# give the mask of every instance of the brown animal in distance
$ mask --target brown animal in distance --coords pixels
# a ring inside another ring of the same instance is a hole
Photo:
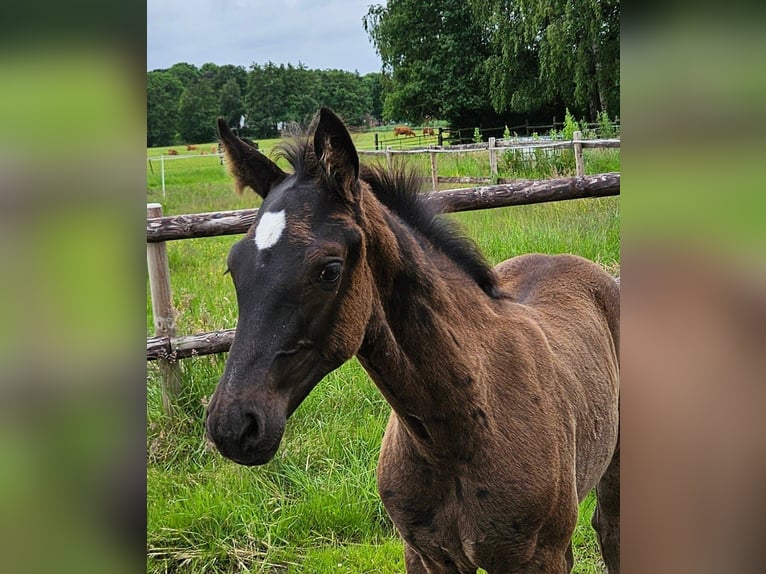
[[[571,542],[580,503],[595,487],[598,505],[593,520],[609,574],[619,573],[619,468],[618,407],[619,287],[598,265],[576,256],[523,255],[490,267],[474,245],[437,214],[438,208],[420,193],[416,175],[361,166],[349,133],[332,111],[322,107],[307,139],[284,148],[295,173],[288,173],[236,136],[220,120],[219,131],[238,187],[252,187],[264,200],[249,234],[233,246],[227,261],[238,296],[239,321],[223,374],[207,408],[206,432],[224,456],[245,465],[266,464],[278,449],[288,418],[325,375],[356,355],[392,409],[378,463],[378,488],[386,509],[404,541],[406,570],[409,574],[486,572],[563,574],[573,566]]]
[[[393,130],[393,134],[395,137],[400,135],[409,136],[415,137],[416,135],[414,131],[410,127],[404,126],[396,126]]]

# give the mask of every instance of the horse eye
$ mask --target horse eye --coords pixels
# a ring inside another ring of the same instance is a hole
[[[340,262],[332,262],[325,265],[322,269],[319,276],[320,281],[326,283],[333,283],[338,280],[340,276],[341,268],[342,267]]]

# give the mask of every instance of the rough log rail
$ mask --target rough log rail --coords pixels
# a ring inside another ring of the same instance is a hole
[[[582,177],[570,177],[537,181],[528,181],[506,184],[433,192],[428,194],[429,199],[440,202],[445,212],[454,212],[539,203],[564,200],[619,195],[620,183],[620,174],[616,172]]]
[[[159,242],[164,241],[245,233],[254,222],[258,211],[257,209],[247,209],[218,212],[201,213],[153,218],[147,219],[147,242]]]
[[[235,329],[222,330],[185,336],[172,337],[151,337],[147,339],[147,360],[166,359],[172,361],[197,355],[215,354],[229,351],[234,337]]]
[[[440,201],[445,211],[453,212],[574,199],[620,195],[620,172],[612,172],[581,177],[569,177],[537,181],[525,181],[462,189],[447,190],[428,193],[429,200]],[[160,217],[147,219],[147,242],[153,242],[245,233],[254,222],[257,214],[257,209]]]

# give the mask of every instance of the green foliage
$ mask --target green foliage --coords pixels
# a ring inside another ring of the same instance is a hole
[[[547,149],[541,148],[521,149],[515,148],[506,150],[500,157],[498,168],[500,177],[510,177],[520,179],[542,179],[575,175],[575,163],[573,149]],[[584,165],[586,174],[606,173],[620,171],[620,158],[618,150],[586,149],[584,153]]]
[[[178,109],[178,102],[184,90],[184,86],[174,75],[164,71],[155,71],[147,73],[147,145],[151,147],[172,145],[177,131]]]
[[[228,126],[233,127],[238,127],[240,119],[245,113],[244,103],[241,92],[240,86],[235,78],[231,78],[222,86],[220,94],[220,103],[219,110],[221,115],[225,120]]]
[[[506,123],[503,134],[503,139],[509,139],[511,138],[511,134],[507,124]]]
[[[605,110],[601,110],[598,114],[596,118],[598,125],[598,133],[599,137],[604,138],[612,138],[616,136],[616,131],[613,123],[608,114]]]
[[[247,128],[254,137],[265,138],[276,137],[280,123],[295,122],[305,127],[320,106],[329,106],[351,126],[361,126],[367,121],[374,104],[374,94],[380,94],[380,75],[367,75],[364,80],[359,74],[338,70],[310,70],[304,66],[278,65],[270,62],[263,66],[254,64],[249,72],[245,98]]]
[[[213,89],[211,80],[206,77],[201,77],[186,88],[179,101],[179,110],[178,129],[183,141],[187,143],[195,143],[208,142],[215,138],[215,130],[216,120],[220,112],[219,99]]]
[[[473,7],[476,21],[482,24],[491,53],[486,59],[483,70],[494,109],[500,113],[513,111],[532,112],[547,106],[566,104],[595,117],[596,110],[606,109],[616,112],[619,107],[619,56],[620,0],[596,2],[589,0],[570,0],[566,2],[547,0],[470,0],[469,4]]]
[[[382,114],[382,75],[370,73],[363,77],[358,74],[339,70],[311,70],[302,65],[278,65],[270,62],[265,65],[253,65],[248,73],[242,66],[203,64],[199,69],[187,63],[179,63],[166,70],[156,70],[147,73],[147,145],[151,147],[172,144],[178,132],[183,143],[197,143],[210,140],[215,137],[215,118],[223,116],[231,127],[237,125],[241,117],[245,115],[245,125],[241,133],[252,137],[267,138],[278,136],[278,125],[294,122],[305,126],[320,106],[325,105],[334,109],[351,126],[361,126]]]
[[[385,6],[372,4],[362,22],[382,61],[384,74],[388,80],[384,84],[383,118],[420,124],[426,116],[444,118],[453,125],[466,124],[469,118],[473,119],[490,110],[484,100],[481,77],[478,72],[488,52],[483,39],[482,31],[472,17],[470,8],[466,3],[453,0],[391,0]]]
[[[565,114],[564,125],[561,130],[561,136],[563,140],[572,140],[575,132],[578,131],[582,131],[581,127],[568,108],[566,108]]]
[[[481,133],[478,127],[475,127],[474,130],[472,140],[475,143],[480,143],[483,141]]]
[[[177,63],[170,67],[167,71],[169,73],[173,76],[186,88],[193,84],[193,83],[201,77],[200,70],[195,66],[182,61],[181,63]]]

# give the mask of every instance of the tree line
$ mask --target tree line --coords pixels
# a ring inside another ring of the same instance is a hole
[[[179,63],[165,69],[147,72],[147,147],[171,145],[177,143],[201,143],[216,140],[216,118],[222,117],[243,136],[254,138],[269,138],[277,136],[282,125],[293,121],[305,126],[321,105],[331,106],[350,126],[363,126],[380,117],[382,108],[380,74],[374,73],[364,75],[338,70],[311,70],[300,64],[296,66],[270,63],[263,65],[253,64],[248,71],[243,66],[206,64],[198,68],[188,63]]]
[[[567,110],[579,118],[594,120],[600,116],[619,117],[620,0],[388,0],[386,5],[371,5],[361,22],[382,61],[381,73],[360,74],[337,70],[311,70],[302,65],[253,64],[248,71],[242,66],[205,64],[199,68],[185,63],[147,73],[147,145],[158,146],[179,143],[199,143],[215,139],[215,117],[224,116],[231,127],[238,127],[243,117],[240,134],[255,138],[275,137],[281,124],[295,122],[305,125],[321,105],[331,106],[351,126],[366,126],[374,121],[424,123],[437,118],[446,121],[453,129],[525,124],[548,124],[552,118],[563,118]]]

